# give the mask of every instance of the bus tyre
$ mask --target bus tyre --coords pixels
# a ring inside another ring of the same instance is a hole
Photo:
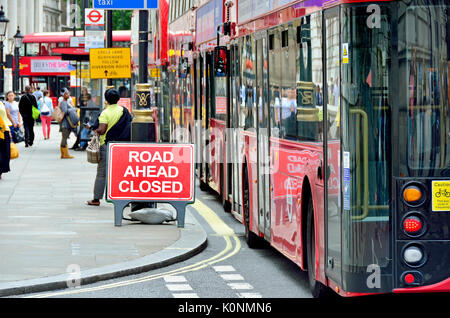
[[[229,196],[226,194],[226,190],[224,184],[225,184],[224,175],[224,167],[223,169],[224,164],[222,162],[220,165],[220,166],[221,186],[220,184],[221,192],[221,199],[223,208],[225,212],[230,213],[231,211],[231,204],[227,198]]]
[[[328,288],[320,282],[316,281],[315,277],[316,277],[315,257],[316,253],[315,246],[315,239],[314,216],[314,211],[312,199],[312,196],[309,196],[307,215],[307,258],[308,274],[310,290],[314,298],[320,298],[328,296]]]
[[[200,190],[205,192],[208,191],[209,187],[206,183],[200,180]]]
[[[254,248],[258,248],[260,247],[261,239],[254,233],[250,231],[249,223],[250,221],[250,206],[249,208],[250,193],[249,189],[247,169],[244,169],[244,173],[243,178],[244,178],[243,197],[244,216],[245,236],[245,240],[249,248],[253,249]]]

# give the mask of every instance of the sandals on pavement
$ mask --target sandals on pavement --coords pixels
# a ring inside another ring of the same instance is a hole
[[[86,202],[87,205],[92,206],[100,206],[100,201],[98,201],[90,200]]]

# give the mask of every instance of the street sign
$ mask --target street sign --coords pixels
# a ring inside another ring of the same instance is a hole
[[[85,25],[86,27],[99,26],[104,27],[104,10],[98,9],[85,9]]]
[[[90,71],[91,79],[108,79],[127,78],[131,78],[131,48],[98,48],[96,49],[90,49]]]
[[[104,32],[104,10],[98,9],[85,9],[85,51],[88,52],[93,48],[104,48],[105,35]]]
[[[70,47],[81,47],[85,45],[85,37],[75,36],[71,36],[69,42],[70,43]]]
[[[159,201],[181,201],[192,202],[194,199],[194,156],[193,145],[173,144],[119,143],[108,143],[108,199],[113,200]]]
[[[159,78],[161,77],[161,73],[159,68],[152,68],[154,69],[150,69],[150,77],[155,78]]]
[[[184,227],[186,204],[192,204],[195,200],[194,163],[194,144],[165,144],[143,143],[108,143],[107,197],[114,205],[114,218],[115,226],[121,226],[124,208],[134,202],[170,203],[177,211],[177,217],[178,227]]]
[[[128,10],[151,9],[158,9],[158,0],[93,0],[93,7],[97,9],[116,10],[114,9],[124,10]]]

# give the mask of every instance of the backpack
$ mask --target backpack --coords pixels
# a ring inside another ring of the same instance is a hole
[[[46,102],[45,98],[41,98],[40,101],[41,101],[41,105],[40,109],[41,115],[46,116],[48,116],[50,113],[50,109]]]
[[[107,132],[105,140],[106,143],[114,141],[114,142],[118,142],[122,141],[123,142],[130,141],[131,139],[131,126],[132,118],[130,114],[127,109],[123,107],[123,113],[121,117],[117,123]]]

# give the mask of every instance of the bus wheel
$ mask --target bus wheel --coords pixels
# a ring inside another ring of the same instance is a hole
[[[314,216],[314,211],[312,199],[311,194],[309,197],[307,213],[307,258],[308,274],[310,289],[312,294],[314,298],[320,298],[328,296],[328,288],[320,282],[316,281],[315,277],[316,277],[315,257],[316,253],[315,246],[315,239]]]
[[[205,192],[208,191],[209,187],[206,183],[200,180],[200,190]]]
[[[247,169],[244,168],[243,178],[244,182],[243,189],[243,200],[244,216],[245,236],[245,240],[249,248],[256,248],[260,247],[260,239],[255,233],[251,232],[249,227],[250,217],[250,209],[249,204],[250,198],[250,194],[248,182],[248,176]]]
[[[225,184],[224,175],[224,167],[223,169],[224,164],[222,162],[220,165],[220,170],[221,182],[220,186],[221,192],[221,199],[223,208],[225,212],[230,213],[231,211],[231,204],[228,199],[227,197],[226,190],[224,184]]]

